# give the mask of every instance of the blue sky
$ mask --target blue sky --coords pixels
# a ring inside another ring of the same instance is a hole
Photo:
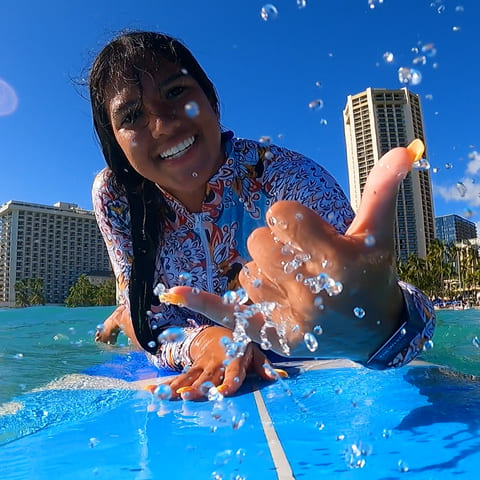
[[[221,101],[222,123],[240,136],[258,139],[267,134],[276,143],[301,152],[315,159],[333,174],[348,194],[347,170],[342,115],[347,95],[357,93],[368,87],[401,88],[397,73],[399,67],[417,68],[422,73],[422,82],[409,88],[421,97],[430,162],[435,171],[432,175],[436,215],[455,213],[480,222],[480,74],[479,49],[480,2],[474,0],[375,0],[371,9],[368,0],[306,0],[304,8],[299,8],[296,0],[273,0],[279,14],[275,20],[262,21],[260,10],[267,2],[255,0],[115,0],[56,1],[2,0],[0,11],[0,204],[12,199],[47,204],[63,201],[75,203],[84,208],[91,209],[90,190],[94,176],[105,164],[94,136],[86,89],[78,86],[78,80],[83,79],[95,54],[118,31],[125,28],[150,29],[169,33],[184,41],[196,56],[216,85]],[[434,43],[436,55],[414,65],[412,60],[421,55],[421,47]],[[323,109],[311,112],[307,104],[317,99],[323,99]],[[389,63],[384,60],[384,52],[393,52],[393,61]]]

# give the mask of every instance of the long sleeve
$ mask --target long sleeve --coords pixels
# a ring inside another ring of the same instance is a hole
[[[105,168],[95,178],[92,189],[92,201],[98,226],[104,239],[116,280],[118,300],[120,304],[129,305],[128,287],[130,278],[133,255],[130,227],[130,215],[128,202],[125,196],[114,186],[111,169]]]

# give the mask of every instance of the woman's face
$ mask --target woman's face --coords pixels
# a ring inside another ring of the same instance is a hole
[[[221,135],[218,117],[204,92],[195,79],[179,66],[165,60],[155,74],[140,73],[141,88],[136,84],[126,81],[107,97],[107,107],[113,130],[116,139],[132,167],[144,177],[156,183],[191,209],[197,210],[201,207],[206,183],[224,161],[221,145]]]

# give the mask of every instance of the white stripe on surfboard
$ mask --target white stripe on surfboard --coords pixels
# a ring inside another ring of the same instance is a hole
[[[262,396],[260,390],[256,390],[253,392],[261,422],[276,470],[278,478],[278,480],[295,480],[295,478],[284,450],[273,425]]]

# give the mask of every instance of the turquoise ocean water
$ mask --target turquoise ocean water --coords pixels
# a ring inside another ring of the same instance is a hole
[[[45,306],[20,309],[0,309],[0,404],[26,392],[43,385],[66,374],[79,373],[92,366],[106,362],[116,354],[126,351],[126,337],[119,336],[119,345],[114,347],[94,343],[94,329],[113,311],[113,307],[70,308]],[[445,366],[467,374],[480,375],[480,349],[474,339],[480,336],[480,310],[472,309],[463,311],[437,311],[438,320],[433,349],[423,353],[421,359]]]

